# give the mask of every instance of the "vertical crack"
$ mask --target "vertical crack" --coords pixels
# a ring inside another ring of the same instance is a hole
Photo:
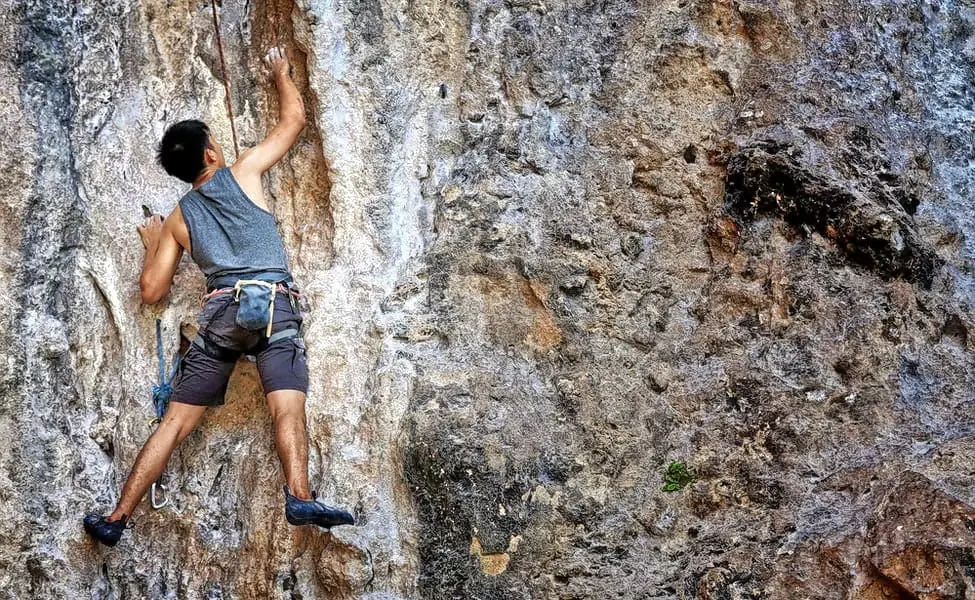
[[[272,179],[271,194],[274,198],[277,212],[284,214],[284,207],[277,201],[283,198],[290,200],[286,210],[291,218],[291,231],[284,232],[294,250],[293,263],[302,270],[328,268],[333,257],[334,222],[330,200],[331,183],[323,146],[323,133],[318,122],[319,100],[309,78],[308,50],[299,41],[291,15],[296,9],[294,0],[273,0],[253,5],[252,24],[254,55],[251,62],[259,64],[261,51],[272,46],[282,47],[288,54],[292,67],[292,78],[306,103],[310,117],[305,128],[291,152],[283,159],[277,177]],[[267,120],[277,119],[277,100],[274,92],[267,96]],[[305,255],[314,257],[315,263],[306,265]],[[321,264],[321,257],[325,257],[325,265]]]

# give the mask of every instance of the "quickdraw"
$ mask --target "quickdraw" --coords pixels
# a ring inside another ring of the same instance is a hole
[[[160,319],[156,319],[156,331],[157,353],[159,368],[159,384],[152,386],[152,400],[155,413],[155,417],[149,421],[149,427],[155,427],[161,422],[173,394],[172,382],[177,372],[182,356],[177,350],[170,373],[167,378],[162,339],[162,328]],[[150,497],[151,505],[155,510],[168,505],[169,499],[165,492],[166,486],[160,483],[161,479],[151,485]],[[162,501],[157,501],[157,487],[161,491]]]

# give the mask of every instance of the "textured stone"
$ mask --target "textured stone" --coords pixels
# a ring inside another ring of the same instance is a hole
[[[960,502],[934,488],[929,480],[915,474],[907,474],[889,493],[878,508],[869,526],[867,536],[867,556],[870,563],[887,585],[910,597],[927,600],[940,600],[952,598],[966,598],[975,596],[975,508]]]
[[[165,476],[172,504],[156,512],[144,505],[117,549],[98,548],[81,532],[81,514],[110,506],[149,431],[149,391],[156,378],[154,318],[163,321],[167,358],[175,351],[180,330],[192,334],[202,279],[187,257],[166,300],[147,308],[139,299],[141,203],[167,213],[186,188],[153,165],[154,146],[167,125],[180,118],[206,119],[228,150],[232,144],[210,3],[0,0],[0,228],[0,348],[0,598],[534,598],[733,599],[966,598],[971,595],[972,415],[975,385],[975,271],[973,11],[965,2],[713,0],[434,3],[421,1],[222,0],[219,10],[235,129],[242,148],[258,142],[277,108],[258,66],[267,45],[286,45],[310,121],[290,155],[266,179],[267,195],[310,307],[306,335],[312,382],[307,404],[313,483],[319,495],[354,509],[360,525],[330,534],[287,527],[269,418],[252,363],[240,362],[225,406],[211,411],[175,454]],[[686,462],[697,478],[680,491],[662,491],[669,462]]]

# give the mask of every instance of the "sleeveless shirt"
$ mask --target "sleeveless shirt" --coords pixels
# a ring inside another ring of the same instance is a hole
[[[284,246],[277,229],[274,216],[249,199],[240,187],[229,168],[225,167],[216,171],[212,177],[197,189],[188,191],[178,202],[189,233],[192,258],[206,276],[208,289],[232,286],[237,279],[258,279],[266,281],[292,281]]]

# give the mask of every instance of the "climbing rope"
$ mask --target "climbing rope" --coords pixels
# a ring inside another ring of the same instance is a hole
[[[211,5],[212,9],[213,21],[221,69],[221,76],[225,91],[225,102],[230,122],[232,137],[234,146],[235,156],[239,158],[239,149],[233,114],[232,105],[231,89],[228,82],[219,24],[217,9],[217,4],[218,0],[212,0]]]

